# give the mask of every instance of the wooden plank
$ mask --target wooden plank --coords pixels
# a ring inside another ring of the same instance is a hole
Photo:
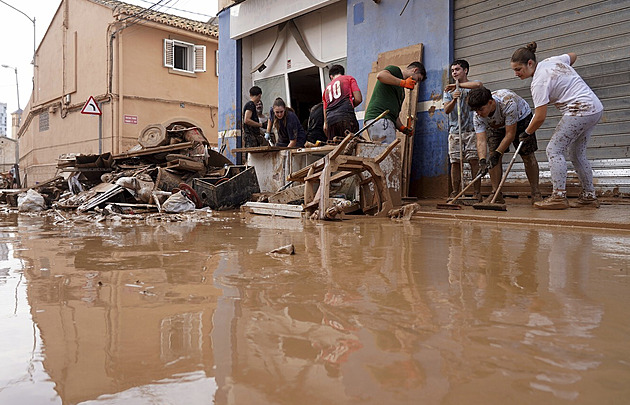
[[[330,205],[329,195],[330,193],[330,178],[332,173],[331,164],[331,157],[335,151],[333,151],[328,155],[324,157],[325,164],[322,170],[319,182],[319,188],[318,190],[320,194],[319,203],[319,220],[326,220],[326,213]],[[349,138],[347,136],[344,140]]]
[[[153,148],[132,152],[126,152],[113,156],[113,160],[119,160],[134,157],[144,156],[173,151],[178,150],[187,149],[193,147],[194,145],[191,141],[182,143]]]
[[[292,150],[297,148],[280,147],[276,146],[261,146],[259,147],[253,147],[235,148],[230,150],[234,152],[249,153],[260,153],[273,152],[283,150]]]
[[[418,44],[381,53],[378,56],[377,63],[373,65],[373,71],[368,76],[368,87],[366,101],[365,105],[369,105],[369,99],[377,80],[376,75],[388,65],[394,65],[404,69],[412,62],[417,61],[423,62],[423,43]],[[401,154],[401,193],[403,197],[408,195],[409,190],[413,151],[413,134],[411,137],[398,133],[403,139]],[[415,126],[417,110],[417,103],[419,91],[419,86],[416,86],[413,90],[405,89],[405,96],[399,117],[402,123],[410,126],[415,133]]]
[[[300,205],[277,204],[254,202],[247,202],[241,206],[241,211],[261,215],[278,216],[290,218],[301,218],[304,211],[304,208]]]
[[[167,163],[167,168],[172,169],[177,169],[194,172],[205,171],[205,165],[201,162],[185,159],[177,159]]]
[[[33,186],[32,189],[37,191],[46,187],[54,185],[60,182],[65,182],[65,180],[62,176],[58,176],[56,177],[48,180],[39,184]]]
[[[281,204],[285,204],[294,201],[300,200],[304,198],[304,191],[306,185],[302,184],[297,186],[291,187],[284,190],[276,193],[268,197],[269,203]]]
[[[291,150],[291,155],[300,155],[311,154],[315,155],[322,154],[326,154],[333,150],[336,147],[332,145],[328,145],[324,146],[307,148],[302,148],[295,150]]]
[[[403,141],[402,154],[402,178],[401,197],[404,198],[409,196],[411,170],[412,164],[415,127],[418,101],[419,86],[415,86],[414,89],[408,91],[405,100],[407,104],[406,109],[407,118],[404,121],[401,117],[401,121],[410,127],[413,135],[409,136],[401,133]],[[401,115],[404,110],[401,110]],[[403,103],[403,108],[405,107]]]

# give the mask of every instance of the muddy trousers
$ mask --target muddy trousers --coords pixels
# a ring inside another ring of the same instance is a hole
[[[583,191],[590,194],[594,193],[593,176],[591,165],[586,156],[586,151],[587,145],[594,127],[602,117],[603,112],[599,112],[588,116],[573,116],[563,115],[554,132],[546,149],[551,174],[551,178],[554,192],[566,190],[567,166],[565,155],[570,159],[576,171],[582,187]]]

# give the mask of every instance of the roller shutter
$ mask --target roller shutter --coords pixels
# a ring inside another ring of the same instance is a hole
[[[514,76],[509,64],[512,53],[532,40],[538,43],[537,60],[569,52],[577,52],[578,58],[574,67],[603,102],[605,111],[601,122],[596,126],[588,148],[587,154],[593,166],[595,184],[599,194],[630,196],[630,2],[626,0],[595,1],[591,0],[525,0],[517,1],[495,0],[454,0],[454,57],[468,60],[471,66],[469,77],[481,81],[491,90],[507,88],[514,90],[533,106],[529,89],[531,79],[521,80]],[[559,112],[553,105],[548,111],[548,118],[538,133],[539,149],[536,155],[540,163],[543,190],[550,191],[550,178],[545,150],[552,132],[561,117]],[[518,157],[505,192],[519,194],[529,194],[529,189],[520,159]],[[568,190],[571,195],[579,193],[579,181],[569,162]]]

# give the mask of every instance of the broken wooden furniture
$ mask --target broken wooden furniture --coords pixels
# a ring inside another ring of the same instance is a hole
[[[387,184],[385,175],[379,165],[399,143],[399,139],[390,144],[379,156],[373,158],[341,154],[353,138],[353,134],[349,134],[326,156],[310,165],[291,174],[287,180],[305,183],[304,198],[304,205],[306,212],[311,215],[318,210],[318,219],[326,219],[328,210],[334,207],[330,198],[330,185],[352,176],[359,176],[360,198],[361,209],[366,215],[385,216],[394,207]]]

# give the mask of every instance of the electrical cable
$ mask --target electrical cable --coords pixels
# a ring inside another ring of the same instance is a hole
[[[167,7],[169,10],[173,10],[183,12],[190,14],[197,15],[210,18],[215,17],[212,15],[210,15],[202,13],[190,11],[188,10],[180,9],[170,6]],[[144,3],[153,4],[153,2],[148,0],[138,0]]]

